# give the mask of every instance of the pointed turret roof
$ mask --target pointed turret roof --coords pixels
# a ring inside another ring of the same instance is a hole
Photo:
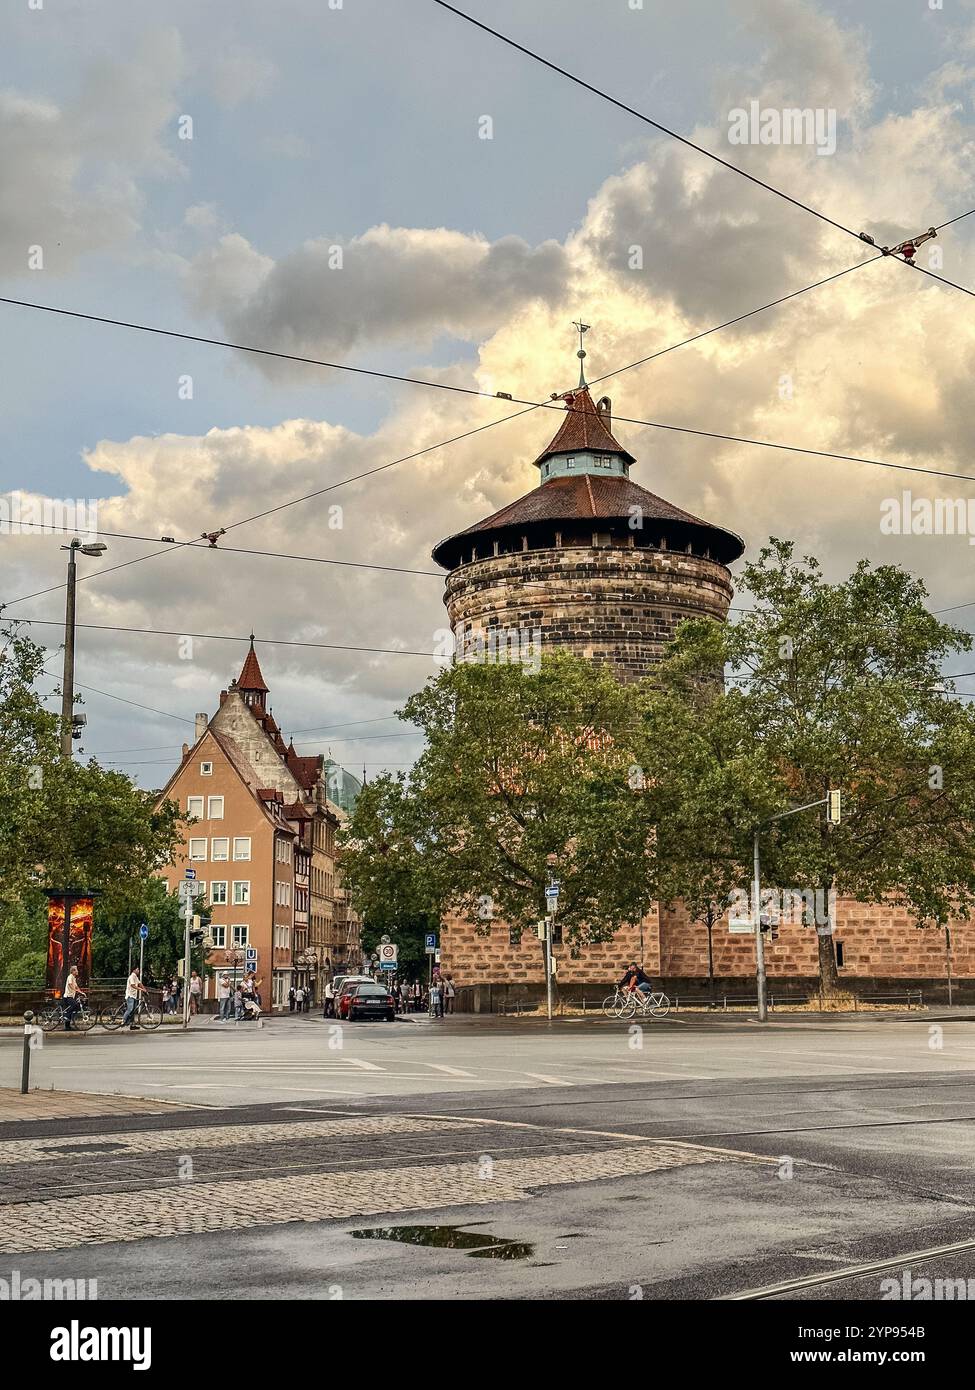
[[[269,689],[264,680],[254,646],[254,635],[250,634],[250,647],[237,682],[237,689],[241,691],[257,691],[267,693]]]
[[[569,454],[587,450],[603,454],[616,454],[630,463],[636,462],[634,456],[621,446],[611,432],[609,409],[599,409],[593,401],[587,384],[575,390],[565,393],[563,397],[566,403],[565,415],[553,439],[534,462],[539,465],[552,454]]]
[[[439,542],[432,552],[434,560],[447,570],[492,554],[564,544],[586,544],[593,535],[592,522],[629,545],[646,545],[698,554],[727,566],[742,554],[745,543],[735,534],[688,512],[639,486],[629,478],[629,467],[637,460],[614,438],[610,400],[605,396],[595,403],[581,366],[579,387],[552,398],[565,401],[565,412],[552,440],[535,461],[542,474],[537,488],[486,518]],[[583,363],[587,353],[582,345],[589,326],[579,321],[575,325],[580,334],[579,360]],[[641,517],[641,534],[634,534],[633,516]]]

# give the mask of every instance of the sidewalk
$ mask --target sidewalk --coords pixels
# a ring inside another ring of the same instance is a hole
[[[139,1114],[158,1114],[169,1106],[170,1102],[131,1097],[50,1090],[33,1090],[24,1096],[19,1089],[0,1087],[0,1124],[16,1121],[58,1119]]]

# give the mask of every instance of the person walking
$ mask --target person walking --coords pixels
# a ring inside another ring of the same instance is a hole
[[[72,1022],[75,1015],[80,1009],[85,996],[80,992],[77,977],[77,970],[75,966],[71,966],[66,979],[63,994],[64,998],[63,1009],[65,1021],[64,1027],[65,1031],[73,1031]]]
[[[171,983],[168,978],[164,978],[161,993],[161,1010],[164,1015],[171,1012],[170,1004],[171,998]]]
[[[134,1031],[137,1027],[134,1021],[137,1005],[141,994],[145,994],[146,990],[141,982],[140,969],[136,965],[129,976],[126,984],[125,997],[125,1009],[121,1027]]]
[[[326,980],[324,991],[324,1000],[323,1017],[327,1019],[334,1016],[334,991],[331,977]]]
[[[181,989],[181,983],[179,977],[174,975],[171,980],[170,997],[170,1010],[173,1015],[180,1013]]]
[[[289,990],[288,998],[289,1002],[289,1011],[294,1014],[296,1003],[297,995],[294,985]]]

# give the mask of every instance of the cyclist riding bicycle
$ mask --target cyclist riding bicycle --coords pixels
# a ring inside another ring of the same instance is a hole
[[[650,979],[636,963],[631,961],[617,987],[625,993],[632,993],[637,990],[643,993],[651,993],[653,987]]]

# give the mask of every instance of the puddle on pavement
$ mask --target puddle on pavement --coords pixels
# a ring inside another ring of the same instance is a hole
[[[384,1240],[440,1249],[453,1249],[463,1251],[472,1257],[505,1260],[520,1260],[532,1258],[535,1246],[464,1229],[458,1226],[407,1225],[394,1227],[357,1229],[351,1232],[352,1238]]]

